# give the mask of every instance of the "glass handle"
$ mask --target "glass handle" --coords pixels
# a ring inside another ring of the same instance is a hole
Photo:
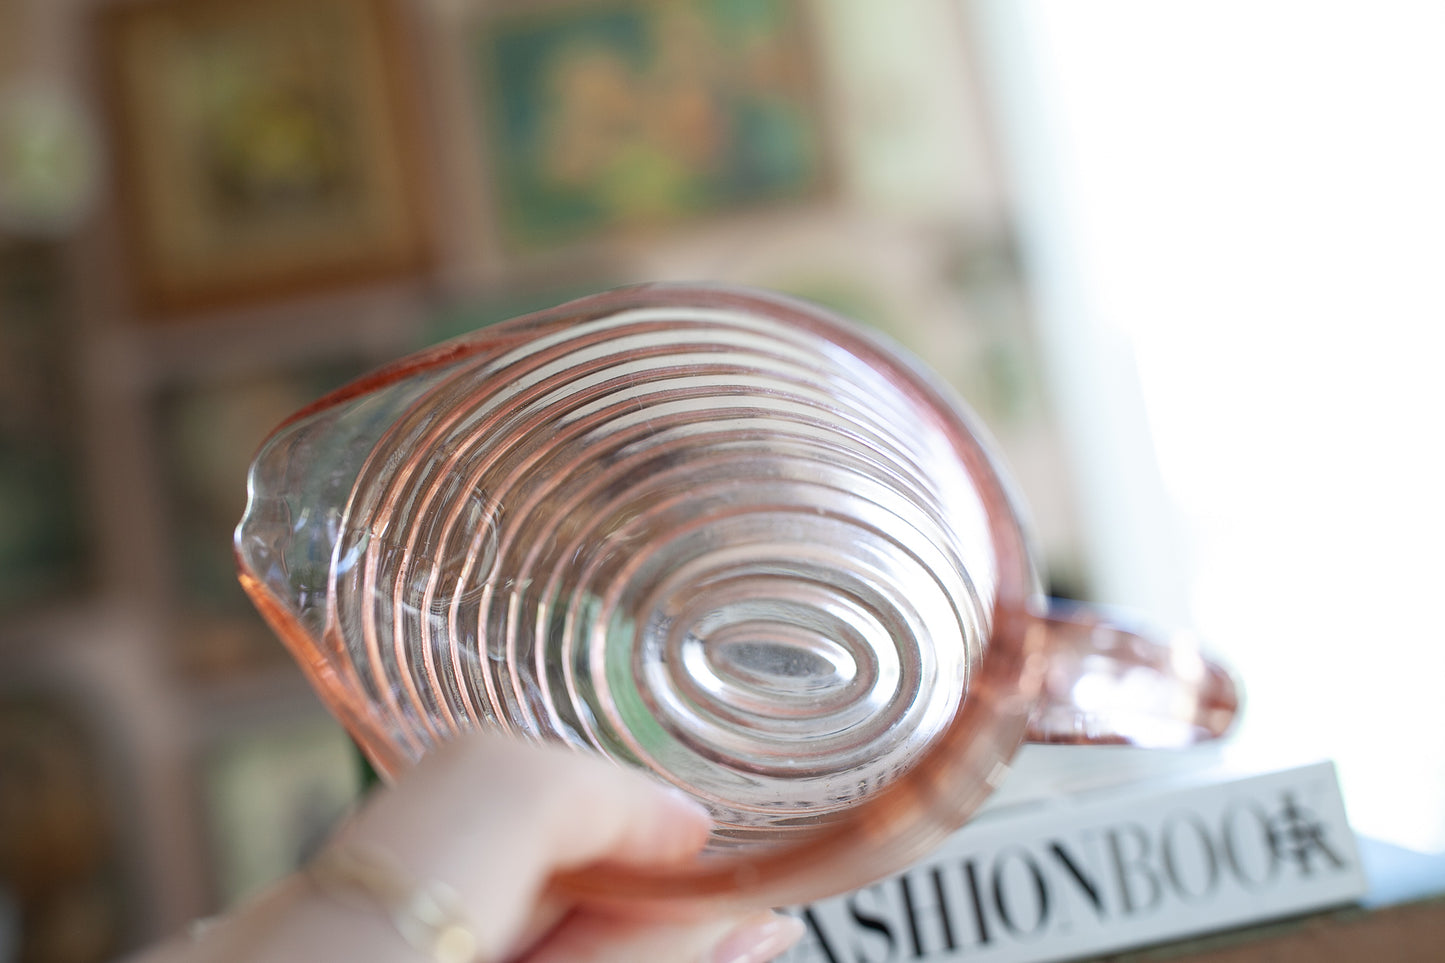
[[[1204,655],[1190,637],[1158,638],[1102,610],[1055,601],[1040,619],[1046,627],[1048,641],[1040,701],[1029,723],[1028,741],[1059,744],[1119,744],[1166,748],[1182,747],[1225,735],[1238,713],[1240,687],[1229,669]]]

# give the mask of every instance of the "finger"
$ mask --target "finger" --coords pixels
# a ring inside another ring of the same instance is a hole
[[[533,745],[500,736],[473,734],[457,738],[428,755],[390,790],[377,795],[341,833],[339,843],[382,850],[413,878],[440,881],[453,889],[473,915],[481,947],[499,955],[516,945],[531,921],[533,907],[547,879],[558,871],[609,861],[634,865],[663,865],[686,858],[705,845],[711,822],[700,805],[636,773],[571,750]]]
[[[553,932],[545,942],[525,957],[525,963],[766,963],[793,945],[803,934],[803,923],[792,917],[764,912],[741,918],[730,917],[688,924],[679,922],[647,922],[583,910],[575,914]]]

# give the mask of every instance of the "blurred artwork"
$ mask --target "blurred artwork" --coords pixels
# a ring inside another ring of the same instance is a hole
[[[68,375],[69,352],[60,251],[55,245],[42,242],[0,241],[0,612],[31,608],[78,589],[84,570],[84,534],[77,467],[73,381]]]
[[[178,620],[176,660],[187,676],[211,680],[270,666],[291,666],[280,643],[264,624],[238,584],[231,535],[245,507],[247,472],[251,455],[275,425],[306,404],[361,372],[363,362],[355,361],[228,381],[167,387],[158,396],[155,422],[170,539],[168,556],[174,575]]]
[[[0,932],[0,958],[33,963],[95,963],[113,958],[120,946],[127,917],[114,814],[108,807],[112,799],[104,784],[101,753],[81,719],[63,699],[51,693],[12,691],[0,694],[0,924],[7,912],[15,926],[9,955],[3,953],[5,932]]]
[[[504,247],[523,252],[617,232],[653,228],[742,208],[810,198],[823,188],[826,170],[822,125],[807,33],[799,4],[790,0],[607,0],[560,4],[486,20],[473,42],[472,55],[482,100],[490,117],[492,188]]]
[[[212,863],[218,908],[225,908],[302,865],[317,849],[361,794],[363,785],[360,753],[339,725],[327,717],[261,726],[251,731],[235,733],[214,747],[204,762],[205,805],[209,832],[214,850]]]
[[[422,328],[419,348],[470,334],[484,327],[544,310],[621,285],[616,279],[590,274],[580,274],[543,284],[489,289],[442,306],[428,318]]]
[[[924,223],[855,211],[827,212],[778,224],[764,236],[745,228],[657,248],[638,272],[652,279],[677,281],[702,276],[768,288],[814,301],[874,328],[921,359],[956,389],[990,434],[1031,509],[1032,528],[1052,593],[1087,600],[1090,586],[1083,555],[1083,535],[1063,433],[1050,391],[1044,356],[1034,330],[1033,310],[1012,235],[1004,228],[971,227],[963,223]]]
[[[26,237],[61,238],[75,228],[89,212],[99,175],[99,161],[88,117],[65,89],[36,83],[0,82],[0,232]]]
[[[424,262],[426,240],[416,175],[417,135],[406,108],[398,20],[390,3],[380,0],[154,0],[112,6],[102,34],[110,66],[120,187],[139,294],[152,310],[191,308],[408,273]]]

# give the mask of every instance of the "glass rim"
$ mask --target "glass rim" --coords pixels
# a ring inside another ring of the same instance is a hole
[[[746,847],[655,872],[603,865],[558,878],[571,892],[606,901],[705,899],[757,906],[791,905],[856,888],[901,869],[927,854],[967,820],[1001,780],[1021,743],[1041,685],[1042,595],[1017,499],[985,432],[953,388],[898,345],[815,304],[768,291],[719,284],[655,283],[617,288],[492,325],[397,360],[327,394],[291,415],[268,435],[259,450],[302,421],[407,378],[535,338],[539,329],[646,308],[716,308],[764,315],[820,334],[878,369],[887,371],[926,410],[934,412],[983,505],[996,572],[989,634],[958,712],[904,774],[797,841]],[[385,779],[395,779],[411,764],[370,715],[359,694],[335,683],[335,672],[285,604],[247,565],[237,537],[236,558],[242,584],[267,622],[297,658],[319,695]]]

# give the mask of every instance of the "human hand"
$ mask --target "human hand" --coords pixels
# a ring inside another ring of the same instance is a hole
[[[555,874],[604,863],[662,867],[689,858],[705,844],[711,822],[701,806],[634,773],[565,749],[539,747],[498,736],[474,734],[456,738],[427,756],[394,786],[380,791],[336,834],[311,870],[288,879],[249,906],[218,922],[193,943],[173,946],[145,963],[200,963],[205,960],[300,961],[343,959],[356,963],[425,960],[489,963],[761,963],[781,953],[802,934],[799,921],[767,912],[739,916],[694,907],[686,914],[631,911],[574,901],[548,883]],[[450,892],[438,900],[434,921],[427,906],[396,907],[438,884]]]

